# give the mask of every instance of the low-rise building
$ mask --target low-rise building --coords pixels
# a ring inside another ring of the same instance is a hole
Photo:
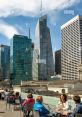
[[[49,91],[52,91],[60,93],[69,93],[69,91],[68,87],[64,87],[63,85],[49,85],[48,88]]]

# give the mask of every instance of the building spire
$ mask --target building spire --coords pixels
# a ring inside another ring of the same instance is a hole
[[[42,15],[42,0],[41,1],[40,11],[41,17]]]
[[[29,28],[29,40],[30,38],[30,26]]]

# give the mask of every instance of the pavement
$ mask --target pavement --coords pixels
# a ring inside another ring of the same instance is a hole
[[[22,111],[19,110],[17,111],[14,110],[12,104],[9,109],[9,104],[6,109],[6,105],[5,101],[0,100],[0,117],[23,117],[23,115]],[[32,116],[33,115],[29,116],[32,117]]]

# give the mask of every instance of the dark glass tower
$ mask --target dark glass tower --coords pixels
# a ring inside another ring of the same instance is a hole
[[[18,35],[14,35],[13,38],[11,45],[11,74],[13,75],[13,79],[15,84],[18,83],[18,84],[22,81],[27,81],[32,80],[32,43],[31,39],[30,39],[26,36]]]
[[[2,80],[9,79],[10,75],[10,47],[6,45],[0,45],[0,80]]]
[[[61,50],[57,50],[55,53],[55,73],[57,74],[61,74]]]
[[[48,27],[47,26],[47,17],[46,15],[41,17],[40,17],[37,24],[35,34],[36,38],[35,43],[35,47],[34,52],[37,51],[37,55],[34,57],[36,57],[36,61],[35,62],[37,63],[32,64],[36,66],[37,66],[38,63],[38,66],[36,71],[37,71],[38,71],[38,74],[37,72],[35,73],[37,74],[33,74],[33,79],[36,80],[48,80],[49,77],[53,75],[54,75],[54,69],[53,58],[52,47],[51,42],[50,31]],[[36,76],[38,77],[35,77]]]

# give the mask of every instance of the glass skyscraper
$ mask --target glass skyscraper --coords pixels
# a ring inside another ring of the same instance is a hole
[[[2,80],[9,79],[10,75],[10,47],[6,45],[0,45],[0,80]]]
[[[61,76],[61,50],[57,50],[55,53],[55,72],[58,76],[59,73]]]
[[[32,43],[31,39],[30,39],[26,36],[19,35],[15,35],[14,34],[13,39],[11,42],[11,73],[13,77],[13,80],[15,84],[18,83],[18,84],[22,81],[27,81],[32,80]]]
[[[34,72],[33,73],[33,79],[36,80],[48,80],[49,77],[53,75],[54,75],[54,70],[53,55],[51,41],[50,32],[49,28],[47,26],[47,17],[46,15],[41,17],[40,17],[37,24],[35,34],[35,44],[34,53],[36,54],[33,59],[36,61],[33,61],[33,64],[34,68],[33,66],[33,71],[36,71]],[[35,68],[37,69],[34,69]]]

